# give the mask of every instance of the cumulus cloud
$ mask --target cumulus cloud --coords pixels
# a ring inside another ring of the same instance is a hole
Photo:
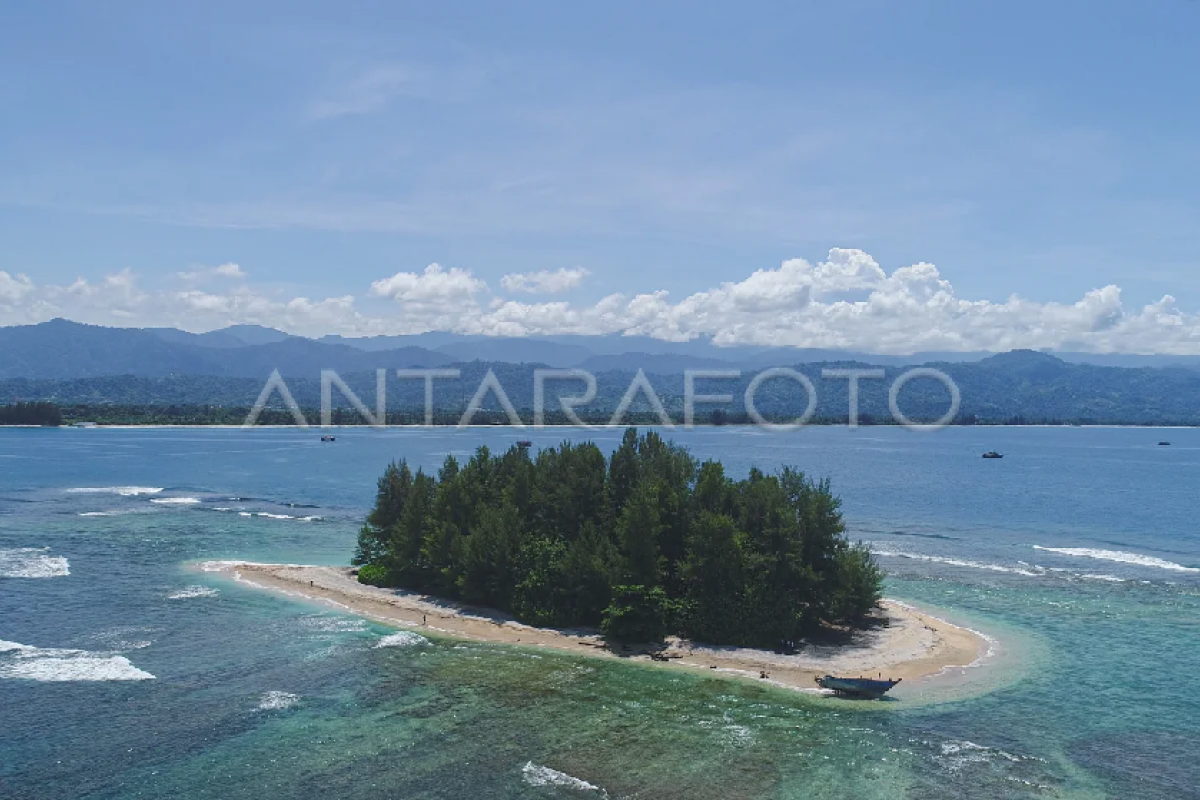
[[[10,275],[7,271],[0,270],[0,303],[17,303],[34,290],[34,286],[28,277],[24,274]]]
[[[537,272],[508,274],[502,277],[500,286],[507,291],[517,293],[546,294],[560,293],[580,286],[590,272],[581,266],[573,268],[563,268],[553,271],[542,270]]]
[[[127,269],[93,282],[81,279],[66,285],[38,286],[25,275],[0,271],[0,324],[35,322],[58,316],[109,325],[169,325],[199,331],[236,323],[256,323],[303,335],[338,333],[345,335],[411,334],[434,330],[497,336],[568,334],[644,335],[677,342],[707,336],[719,345],[763,345],[852,349],[885,353],[907,353],[923,350],[971,351],[1040,348],[1139,353],[1200,354],[1200,315],[1186,313],[1171,295],[1141,308],[1128,308],[1117,285],[1098,287],[1072,303],[1040,302],[1014,296],[1001,302],[960,298],[949,280],[933,264],[919,263],[886,270],[862,250],[834,249],[820,263],[797,259],[673,300],[666,291],[609,295],[591,303],[526,302],[496,294],[468,269],[431,264],[419,272],[399,272],[371,283],[367,295],[386,310],[366,314],[353,294],[313,300],[260,289],[243,280],[202,288],[196,283],[172,290],[145,290]],[[500,285],[508,293],[540,282],[542,273],[505,276]],[[224,277],[242,277],[241,268],[229,268]],[[379,298],[395,304],[389,312]]]
[[[235,278],[245,278],[246,274],[237,263],[226,263],[218,266],[214,270],[216,274],[224,277]]]
[[[402,303],[436,303],[455,302],[472,296],[487,289],[486,283],[474,277],[470,271],[455,267],[447,270],[436,263],[427,266],[422,273],[398,272],[391,277],[378,280],[371,284],[370,294],[388,297]]]

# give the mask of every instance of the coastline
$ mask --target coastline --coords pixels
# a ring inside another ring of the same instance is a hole
[[[156,429],[291,430],[312,431],[335,430],[415,430],[476,429],[551,430],[555,429],[574,430],[623,430],[630,427],[653,429],[689,429],[681,422],[668,427],[658,422],[646,423],[625,422],[614,425],[605,423],[524,425],[498,424],[389,424],[382,426],[362,424],[340,424],[324,426],[317,423],[302,427],[292,424],[256,424],[248,427],[243,424],[163,423],[97,423],[86,427],[68,422],[58,426],[23,424],[0,424],[0,428],[73,429],[87,430]],[[1071,428],[1090,429],[1183,430],[1200,429],[1200,424],[1158,422],[1142,424],[1098,423],[1027,423],[1018,425],[993,422],[983,422],[970,425],[946,424],[947,429],[1006,429],[1054,429]],[[758,429],[762,427],[751,423],[728,423],[721,425],[697,422],[690,428]],[[852,429],[846,422],[808,422],[805,427]],[[902,424],[858,425],[855,430],[903,428]]]
[[[616,658],[751,680],[793,690],[819,692],[813,678],[831,673],[854,676],[882,675],[911,683],[933,680],[956,669],[980,665],[992,652],[994,641],[976,631],[960,627],[895,600],[884,600],[878,616],[888,624],[852,634],[846,642],[803,645],[795,656],[754,649],[700,644],[669,636],[657,659],[651,659],[652,647],[611,647],[593,630],[536,628],[516,621],[507,615],[413,592],[378,588],[357,583],[349,567],[267,564],[238,561],[209,561],[199,565],[205,572],[223,573],[249,586],[334,606],[353,614],[413,631],[427,630],[436,635],[501,644],[538,647],[594,657]]]

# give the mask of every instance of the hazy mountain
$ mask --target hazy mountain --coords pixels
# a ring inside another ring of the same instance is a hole
[[[437,351],[448,355],[459,361],[481,360],[486,361],[501,361],[511,363],[534,363],[557,367],[574,367],[582,364],[592,357],[592,352],[585,346],[577,344],[568,344],[540,339],[500,338],[480,337],[472,340],[445,344],[437,347]]]
[[[976,362],[993,367],[1021,365],[1021,369],[1055,371],[1053,364],[1125,367],[1174,366],[1200,372],[1200,357],[1077,354],[1050,354],[1026,351],[1010,354],[924,352],[906,356],[886,356],[830,349],[746,346],[718,347],[708,339],[674,343],[636,336],[483,337],[434,332],[408,336],[303,338],[260,326],[238,325],[198,335],[170,328],[128,329],[84,325],[60,319],[38,325],[0,328],[0,378],[21,377],[63,379],[126,374],[150,377],[176,374],[260,377],[278,367],[285,375],[317,376],[323,367],[351,373],[386,368],[439,366],[457,362],[523,363],[562,368],[581,367],[594,371],[680,373],[685,369],[738,369],[743,371],[810,363],[851,361],[890,367],[927,363],[962,364]]]
[[[469,337],[456,334],[440,332],[430,332],[419,334],[390,336],[386,335],[363,337],[346,337],[334,334],[319,337],[317,341],[332,344],[340,344],[371,352],[394,349],[402,347],[420,347],[432,350],[444,345],[477,338],[489,338],[487,337]]]
[[[1016,351],[969,363],[935,364],[953,378],[961,393],[960,422],[1065,422],[1141,424],[1200,424],[1200,371],[1176,368],[1126,368],[1071,364],[1043,353]],[[114,376],[66,380],[0,379],[0,397],[74,404],[159,407],[157,414],[169,414],[169,406],[212,405],[246,409],[257,399],[267,372],[264,364],[247,365],[248,377],[175,375],[163,377]],[[476,361],[457,365],[462,377],[434,382],[435,410],[456,420],[488,370],[494,370],[509,399],[528,419],[533,400],[535,365]],[[905,415],[932,420],[947,411],[949,393],[937,380],[914,379],[905,386],[899,401]],[[818,394],[817,419],[844,420],[848,409],[848,381],[822,377],[822,368],[833,363],[798,366],[811,380]],[[805,406],[805,396],[793,381],[776,378],[760,385],[755,406],[763,413],[791,419]],[[610,416],[635,375],[627,370],[596,371],[596,400],[578,410],[587,416]],[[885,379],[861,381],[859,409],[863,420],[889,420],[888,390],[905,367],[885,366]],[[423,408],[423,387],[420,381],[400,381],[390,374],[386,386],[388,408],[412,412]],[[651,383],[668,410],[678,416],[682,408],[683,378],[682,371],[650,372]],[[287,376],[287,385],[299,403],[308,410],[320,407],[320,371],[300,371]],[[701,392],[731,394],[734,401],[724,408],[731,419],[744,419],[744,392],[755,371],[746,369],[739,379],[703,385]],[[348,359],[338,367],[340,375],[369,408],[375,405],[375,371],[352,371],[354,355],[341,354]],[[557,397],[579,393],[583,386],[564,382],[547,382],[547,411],[557,410]],[[299,348],[263,356],[270,358],[308,357]],[[335,406],[350,407],[339,391],[334,393]],[[498,411],[496,398],[489,396],[483,409]],[[704,420],[714,407],[707,403],[698,410]],[[631,411],[649,410],[640,397]],[[860,362],[833,362],[840,366],[866,366]],[[289,342],[264,347],[297,346]],[[360,356],[373,355],[346,347]]]
[[[591,357],[578,366],[583,369],[594,372],[623,371],[635,373],[639,368],[648,373],[681,373],[685,370],[707,370],[711,369],[734,370],[747,366],[724,360],[693,355],[677,354],[624,353],[619,355],[603,355]]]
[[[138,329],[111,328],[81,324],[59,319],[37,325],[0,328],[0,377],[55,378],[60,379],[125,374],[156,376],[177,373],[204,374],[222,374],[218,360],[221,350],[167,341],[153,333]]]
[[[298,338],[277,330],[258,325],[240,324],[230,326],[213,332],[233,337],[248,345],[273,344],[292,338]]]
[[[240,326],[199,336],[176,331],[111,328],[79,324],[60,319],[37,325],[0,328],[0,378],[66,379],[120,375],[151,377],[174,375],[265,377],[275,368],[285,375],[319,376],[321,369],[356,372],[401,368],[440,366],[456,360],[444,354],[418,347],[406,347],[372,353],[344,345],[329,344],[251,326]],[[221,336],[244,335],[274,342],[235,346]],[[201,344],[196,340],[211,336]]]
[[[147,328],[146,331],[153,334],[166,342],[218,348],[234,348],[246,346],[246,342],[223,330],[214,331],[198,334],[187,332],[172,328]]]

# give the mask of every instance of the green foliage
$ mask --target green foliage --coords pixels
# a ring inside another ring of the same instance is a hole
[[[354,559],[373,580],[508,611],[527,623],[553,626],[600,625],[614,640],[654,641],[671,632],[714,643],[772,645],[824,623],[857,624],[878,603],[883,577],[865,547],[845,541],[839,502],[826,482],[814,482],[790,468],[773,477],[752,469],[746,480],[729,480],[719,462],[698,463],[687,451],[650,432],[640,437],[631,428],[610,460],[593,443],[565,444],[531,455],[517,446],[499,456],[482,447],[464,465],[449,457],[435,478],[402,462],[390,464],[378,482],[375,505],[362,527]]]
[[[17,402],[10,405],[0,406],[0,425],[27,425],[58,426],[62,424],[63,419],[60,409],[52,402]]]
[[[860,542],[840,550],[836,556],[838,577],[831,602],[831,613],[836,621],[850,623],[861,621],[882,599],[882,573],[867,547]]]
[[[614,587],[612,604],[603,612],[602,630],[606,637],[617,641],[654,643],[661,641],[668,632],[670,620],[670,601],[661,587],[648,588],[641,585],[623,585]]]
[[[379,564],[367,564],[359,568],[357,578],[359,583],[375,586],[386,586],[389,582],[389,576],[385,567]]]

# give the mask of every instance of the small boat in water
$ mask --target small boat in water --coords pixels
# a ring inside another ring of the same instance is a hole
[[[986,459],[999,459],[1004,457],[1001,453],[994,451],[988,451],[981,456]]]
[[[1157,443],[1160,446],[1170,446],[1171,443],[1168,441],[1161,441]]]
[[[323,435],[320,437],[322,442],[332,442],[336,441],[336,437],[331,435]]]
[[[532,446],[532,441],[528,440],[520,440],[516,442],[518,447],[523,448],[528,448]]]
[[[813,679],[822,688],[830,690],[840,696],[864,699],[879,699],[903,679],[896,679],[841,678],[829,675]]]

